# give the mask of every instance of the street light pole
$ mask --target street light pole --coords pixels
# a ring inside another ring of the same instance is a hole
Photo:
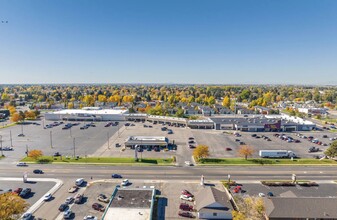
[[[21,122],[21,134],[23,134],[23,124]]]
[[[2,143],[2,135],[0,135],[1,148],[1,152],[2,156],[4,156],[3,152]]]
[[[75,159],[75,136],[73,139],[73,145],[74,157]]]
[[[107,137],[108,145],[108,149],[110,149],[109,136],[109,132],[107,132]]]
[[[53,148],[52,141],[52,131],[50,131],[50,144],[51,148]]]
[[[12,134],[10,129],[10,137],[11,147],[13,147],[12,138]]]

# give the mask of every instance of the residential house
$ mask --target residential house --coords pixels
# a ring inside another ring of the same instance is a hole
[[[201,219],[232,219],[232,210],[233,208],[229,198],[227,194],[223,191],[221,191],[213,187],[204,187],[196,196],[196,209],[198,213],[198,218]]]
[[[260,106],[255,106],[254,109],[255,107],[255,111],[257,111],[261,114],[270,114],[271,110],[271,109],[266,107]]]

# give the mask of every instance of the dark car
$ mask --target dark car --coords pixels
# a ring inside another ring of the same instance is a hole
[[[18,188],[14,190],[14,194],[15,193],[19,195],[23,189],[22,188]]]
[[[69,206],[68,205],[64,203],[65,204],[61,204],[59,208],[57,209],[62,212],[68,209]]]
[[[178,214],[179,216],[184,217],[191,218],[195,218],[195,216],[189,212],[184,212],[180,211]]]
[[[267,195],[269,197],[273,197],[274,195],[272,192],[268,192]]]
[[[192,140],[188,141],[189,144],[193,144],[196,143]]]
[[[160,148],[159,147],[155,147],[154,150],[155,152],[159,152],[160,150]]]
[[[186,203],[181,203],[179,207],[179,209],[183,210],[184,211],[193,211],[193,206]]]
[[[235,139],[236,142],[240,142],[240,140],[239,139]]]
[[[190,143],[189,148],[192,149],[196,148],[195,145],[191,145]]]
[[[27,197],[31,192],[31,189],[29,188],[25,188],[20,192],[19,196],[23,198]]]
[[[112,178],[122,178],[122,176],[118,174],[112,174]]]
[[[37,169],[33,170],[33,173],[36,174],[43,174],[44,172],[43,171],[39,169]]]
[[[92,206],[93,209],[99,211],[104,211],[105,210],[104,206],[98,203],[94,203]]]
[[[257,135],[256,134],[252,134],[251,137],[256,137]]]
[[[190,140],[194,140],[194,138],[192,137],[187,138]]]
[[[62,155],[58,152],[57,152],[53,154],[54,157],[59,156],[60,156]]]
[[[241,142],[238,144],[242,145],[245,145],[245,142]]]
[[[226,150],[227,151],[232,151],[232,148],[227,147]]]

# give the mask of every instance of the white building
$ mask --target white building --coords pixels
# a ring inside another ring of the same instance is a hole
[[[122,108],[107,109],[103,109],[98,107],[85,107],[87,108],[79,109],[68,109],[51,112],[45,113],[45,119],[48,120],[59,120],[80,121],[120,121],[125,120],[125,116],[123,115],[128,113],[128,109]]]

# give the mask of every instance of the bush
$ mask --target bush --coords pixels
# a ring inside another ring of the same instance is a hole
[[[51,158],[43,157],[39,157],[36,161],[36,162],[41,164],[46,163],[51,163],[52,161],[52,159]]]
[[[268,186],[294,186],[297,185],[291,182],[281,182],[265,181],[261,181],[262,184]]]

